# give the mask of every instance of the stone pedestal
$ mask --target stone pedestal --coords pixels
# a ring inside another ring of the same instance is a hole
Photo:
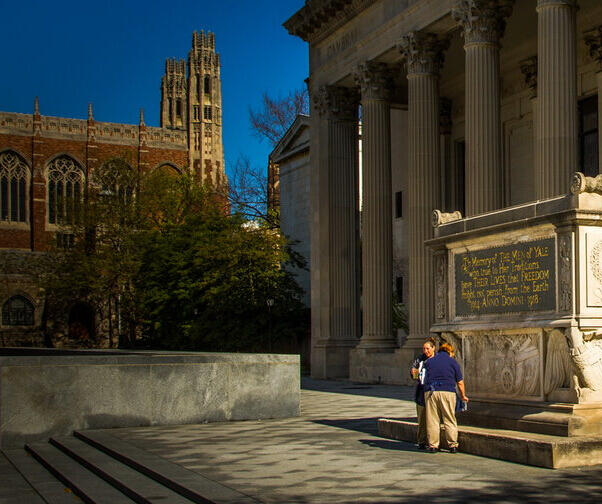
[[[602,256],[602,177],[590,178],[575,173],[571,194],[533,203],[439,224],[429,245],[434,249],[437,258],[434,278],[435,290],[436,322],[430,330],[442,340],[452,344],[463,370],[467,393],[471,401],[468,412],[460,420],[479,426],[529,431],[562,436],[602,435]]]

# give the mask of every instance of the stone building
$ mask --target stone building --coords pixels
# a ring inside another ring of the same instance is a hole
[[[132,169],[144,172],[160,169],[180,173],[188,169],[202,180],[218,186],[226,183],[222,141],[220,61],[215,49],[215,38],[213,33],[193,33],[187,70],[184,61],[167,60],[161,87],[161,127],[147,127],[142,110],[138,125],[121,124],[96,121],[90,104],[87,120],[43,116],[36,97],[33,114],[0,112],[0,280],[0,305],[2,309],[0,325],[0,346],[43,343],[43,331],[49,315],[45,313],[44,297],[36,281],[35,266],[50,240],[57,238],[68,246],[70,237],[58,231],[68,209],[60,205],[61,195],[83,197],[86,186],[94,183],[94,174],[103,164],[115,159],[125,160]],[[66,332],[76,327],[83,328],[88,335],[100,340],[99,315],[92,308],[76,300],[65,315]]]
[[[312,374],[316,377],[348,377],[360,381],[405,382],[407,365],[420,348],[434,321],[433,258],[423,243],[434,235],[431,223],[433,209],[470,216],[568,193],[572,172],[597,175],[600,167],[598,94],[602,84],[602,3],[591,0],[487,0],[310,0],[285,23],[286,30],[309,43],[311,110],[311,260]],[[397,227],[406,261],[402,266],[404,297],[409,309],[410,334],[401,347],[393,336],[391,302],[394,290],[393,229]],[[362,120],[362,224],[358,236],[358,119]]]
[[[278,209],[280,213],[280,227],[284,235],[292,241],[292,246],[296,252],[303,256],[309,268],[310,262],[310,208],[309,165],[310,157],[309,146],[310,138],[309,125],[310,121],[308,116],[299,114],[293,123],[269,156],[268,167],[268,209]],[[310,303],[309,295],[310,287],[309,271],[296,268],[293,271],[299,284],[305,292],[304,301],[308,307]]]

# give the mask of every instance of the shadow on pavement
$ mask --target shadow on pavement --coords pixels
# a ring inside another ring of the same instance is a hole
[[[302,377],[301,384],[302,389],[307,390],[365,396],[395,399],[406,400],[413,400],[414,396],[414,387],[409,386],[355,383],[350,381],[342,380],[317,380],[307,377]]]

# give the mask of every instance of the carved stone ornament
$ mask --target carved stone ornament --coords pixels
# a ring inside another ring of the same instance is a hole
[[[413,31],[402,37],[398,43],[398,47],[406,61],[408,76],[415,74],[429,74],[438,75],[444,60],[444,52],[449,46],[449,37],[442,38],[432,33]]]
[[[568,343],[564,334],[561,330],[555,329],[548,334],[548,339],[544,377],[544,393],[548,394],[560,388],[569,388],[574,371]]]
[[[572,308],[572,267],[573,260],[572,245],[572,237],[571,233],[558,234],[558,268],[559,274],[558,278],[559,284],[559,292],[558,307],[559,311],[570,311]]]
[[[462,219],[462,215],[460,211],[455,211],[451,213],[445,213],[438,210],[434,210],[432,216],[432,223],[433,227],[438,227],[441,225],[458,220]]]
[[[389,100],[393,87],[393,82],[392,73],[388,66],[384,63],[369,61],[358,65],[354,73],[354,78],[361,91],[361,99]]]
[[[477,331],[464,334],[464,345],[465,373],[466,381],[471,383],[471,390],[476,393],[496,394],[508,397],[517,396],[540,396],[541,383],[540,378],[541,346],[540,334],[525,329],[525,333],[514,333],[508,334],[496,331],[487,332],[483,331]]]
[[[576,172],[573,176],[571,182],[570,190],[572,194],[589,193],[595,193],[602,194],[602,174],[595,177],[588,177],[580,172]]]
[[[602,390],[602,344],[599,340],[587,341],[584,339],[585,334],[576,327],[571,327],[566,330],[567,338],[570,348],[570,354],[574,364],[579,380],[580,387],[592,390]],[[593,336],[600,336],[597,332]],[[581,395],[583,392],[577,391]]]
[[[583,33],[584,40],[589,49],[589,53],[590,57],[602,67],[602,25],[590,30]]]
[[[439,321],[445,320],[447,316],[447,251],[435,255],[435,318]]]
[[[357,120],[359,101],[359,94],[356,89],[336,86],[320,86],[317,91],[313,94],[312,99],[314,108],[320,116],[326,115],[342,119],[353,120]]]
[[[521,72],[523,74],[526,86],[530,89],[531,93],[531,97],[535,97],[537,94],[537,69],[538,63],[537,56],[533,56],[524,60],[519,63]]]
[[[463,366],[463,344],[462,337],[458,334],[451,332],[444,332],[439,335],[439,344],[447,343],[451,345],[453,349],[455,355],[455,359]]]
[[[458,0],[455,6],[452,10],[452,17],[461,27],[466,44],[475,43],[498,44],[499,40],[503,35],[505,30],[506,18],[509,17],[512,11],[513,0]]]

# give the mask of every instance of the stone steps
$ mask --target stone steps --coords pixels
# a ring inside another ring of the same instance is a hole
[[[258,501],[121,440],[104,431],[78,431],[71,437],[51,438],[48,443],[34,443],[26,445],[24,450],[12,449],[3,452],[15,478],[19,478],[27,488],[21,489],[20,494],[40,496],[35,502],[51,504],[73,504],[79,502],[103,504],[129,504],[133,502],[147,504],[167,503],[172,504],[198,503],[209,504],[252,504]],[[34,502],[34,500],[18,499],[15,495],[15,502]]]
[[[459,451],[470,454],[500,459],[523,464],[549,468],[563,468],[588,466],[602,464],[602,437],[567,437],[516,431],[467,426],[460,425],[458,435]],[[402,441],[416,442],[417,423],[409,419],[390,419],[380,418],[378,422],[378,431],[381,436]]]

